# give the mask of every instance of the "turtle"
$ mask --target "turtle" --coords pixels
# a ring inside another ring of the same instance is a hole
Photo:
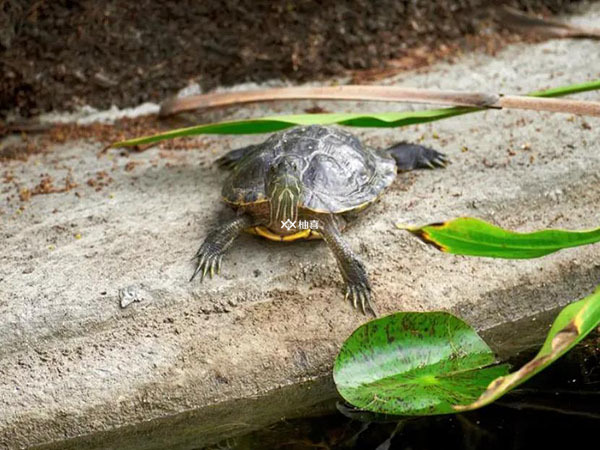
[[[274,241],[290,242],[302,239],[323,239],[334,255],[345,284],[345,296],[357,309],[359,301],[364,315],[368,310],[377,317],[372,301],[371,284],[364,264],[341,236],[341,232],[361,213],[376,201],[394,181],[398,172],[422,168],[445,167],[448,161],[444,154],[424,146],[400,141],[386,149],[368,148],[354,135],[339,127],[312,125],[292,128],[274,133],[262,143],[232,150],[216,160],[217,165],[231,171],[223,183],[222,200],[236,211],[235,216],[210,232],[195,255],[196,267],[190,281],[200,274],[200,279],[219,273],[223,256],[241,233],[245,231]]]

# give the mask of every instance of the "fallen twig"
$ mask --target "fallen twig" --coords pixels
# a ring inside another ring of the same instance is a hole
[[[514,8],[506,6],[496,9],[497,20],[502,25],[513,30],[531,32],[546,36],[558,38],[577,38],[600,39],[600,29],[591,28],[568,24],[558,21],[547,19],[543,19],[526,14]]]
[[[600,102],[495,94],[399,87],[393,86],[346,85],[330,87],[301,87],[279,88],[234,92],[205,94],[170,100],[162,104],[159,116],[163,117],[190,110],[222,107],[250,103],[270,101],[314,99],[423,103],[456,106],[466,106],[482,108],[513,109],[522,109],[542,111],[561,112],[583,115],[600,116]]]

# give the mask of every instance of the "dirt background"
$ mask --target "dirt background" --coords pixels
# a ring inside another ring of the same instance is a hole
[[[518,37],[510,33],[490,33],[490,21],[481,20],[491,5],[509,4],[525,10],[548,15],[569,11],[577,0],[466,0],[454,1],[346,0],[342,2],[306,0],[277,2],[260,0],[193,1],[117,0],[102,1],[42,0],[0,0],[0,119],[10,112],[27,117],[54,109],[63,111],[86,105],[98,108],[133,106],[146,101],[158,102],[194,81],[204,90],[243,82],[282,79],[293,81],[319,80],[350,72],[360,82],[378,75],[382,69],[402,70],[431,63],[461,50],[484,49],[492,52]]]

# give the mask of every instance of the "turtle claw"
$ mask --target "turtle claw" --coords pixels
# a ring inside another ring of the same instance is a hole
[[[439,154],[439,155],[435,157],[432,161],[435,166],[438,167],[445,167],[448,165],[449,161],[443,154]]]
[[[366,315],[369,309],[373,315],[377,318],[377,313],[374,308],[370,301],[371,297],[371,291],[370,287],[366,285],[361,283],[361,284],[352,285],[348,285],[346,289],[345,299],[351,298],[350,299],[354,308],[358,309],[359,301],[362,313]]]
[[[346,295],[346,299],[349,297],[352,304],[355,309],[359,308],[358,307],[357,300],[358,302],[358,293],[356,287],[352,286],[348,286],[347,289]]]
[[[205,243],[199,249],[195,256],[197,259],[197,266],[189,282],[193,281],[200,273],[200,282],[202,282],[207,275],[212,279],[215,273],[219,274],[221,262],[223,255],[215,251],[215,249]]]
[[[435,150],[425,147],[423,147],[418,159],[418,166],[423,167],[427,167],[433,169],[446,167],[449,161],[446,155]]]
[[[192,282],[200,271],[201,267],[202,266],[198,265],[190,279],[189,282]]]
[[[193,258],[197,260],[196,268],[190,280],[191,281],[195,279],[201,273],[200,282],[202,282],[207,275],[212,279],[215,274],[220,274],[222,259],[224,254],[241,232],[249,227],[254,223],[254,219],[245,213],[237,216],[220,227],[213,230],[209,233]]]

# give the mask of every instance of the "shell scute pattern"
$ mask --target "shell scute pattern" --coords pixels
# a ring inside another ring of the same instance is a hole
[[[265,176],[270,166],[283,156],[293,159],[301,170],[304,193],[302,201],[302,207],[316,211],[337,213],[351,210],[376,199],[386,187],[390,185],[396,176],[396,165],[392,158],[382,151],[365,148],[355,136],[340,129],[320,126],[295,128],[274,134],[262,144],[258,145],[242,158],[223,185],[223,196],[226,201],[236,204],[239,199],[265,198]]]

